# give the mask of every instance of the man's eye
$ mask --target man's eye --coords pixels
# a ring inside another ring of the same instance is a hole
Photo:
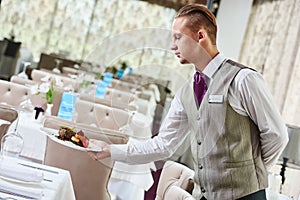
[[[181,36],[179,35],[175,35],[175,39],[180,39]]]

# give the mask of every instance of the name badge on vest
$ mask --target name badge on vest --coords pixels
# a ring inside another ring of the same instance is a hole
[[[209,95],[208,100],[209,104],[210,103],[222,104],[223,102],[223,95]]]

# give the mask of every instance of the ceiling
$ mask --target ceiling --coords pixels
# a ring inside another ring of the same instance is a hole
[[[206,5],[207,4],[207,0],[143,0],[141,1],[146,1],[150,3],[157,4],[161,6],[162,6],[174,9],[177,11],[183,6],[190,3],[198,3]]]

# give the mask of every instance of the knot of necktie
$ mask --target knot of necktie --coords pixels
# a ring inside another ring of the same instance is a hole
[[[199,105],[200,105],[205,94],[207,89],[207,87],[205,79],[205,75],[201,73],[197,72],[194,75],[194,93],[199,107]]]

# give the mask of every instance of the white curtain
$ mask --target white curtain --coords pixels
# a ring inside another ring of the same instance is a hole
[[[254,68],[263,74],[273,95],[274,95],[279,109],[283,116],[286,123],[288,124],[300,126],[300,52],[299,48],[300,44],[300,1],[296,0],[256,0],[253,4],[252,12],[250,18],[239,60],[243,63]]]
[[[192,67],[181,67],[177,59],[171,52],[169,42],[171,41],[170,32],[172,21],[176,11],[171,9],[142,1],[132,0],[35,0],[8,0],[2,2],[2,6],[0,16],[0,37],[5,37],[9,38],[12,31],[15,36],[15,41],[22,41],[22,47],[26,47],[33,53],[35,61],[39,61],[40,53],[54,53],[67,55],[67,58],[74,60],[82,60],[88,62],[92,62],[101,65],[113,65],[119,62],[120,60],[125,61],[134,68],[138,68],[134,72],[148,73],[148,69],[153,68],[153,77],[172,81],[171,89],[174,93],[182,83],[182,79],[189,78]],[[136,31],[131,38],[123,38],[127,31]],[[144,34],[139,29],[150,29]],[[161,34],[155,33],[158,29],[162,29]],[[117,43],[115,39],[120,39]],[[141,48],[144,44],[145,49]],[[131,46],[136,48],[127,48]]]

